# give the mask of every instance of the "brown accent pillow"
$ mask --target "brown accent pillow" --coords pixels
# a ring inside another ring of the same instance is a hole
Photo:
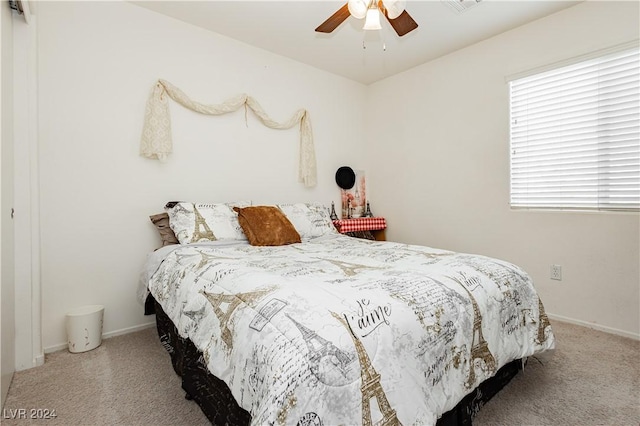
[[[238,212],[238,220],[250,244],[256,246],[277,246],[301,242],[300,236],[292,224],[282,212],[281,210],[274,206],[253,206],[244,208],[234,207],[234,211]]]
[[[169,217],[167,213],[160,213],[150,216],[150,221],[154,224],[160,235],[162,242],[162,246],[170,245],[175,244],[180,244],[174,232],[170,227]]]

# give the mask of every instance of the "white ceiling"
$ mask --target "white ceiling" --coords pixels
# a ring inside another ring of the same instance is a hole
[[[399,38],[384,17],[380,31],[362,31],[363,21],[350,17],[330,34],[316,33],[314,29],[347,2],[327,0],[321,1],[300,0],[294,1],[217,1],[135,1],[138,5],[269,51],[365,84],[369,84],[451,52],[579,3],[577,0],[564,1],[516,0],[505,1],[485,0],[459,14],[443,0],[408,0],[406,10],[418,24],[419,28]]]

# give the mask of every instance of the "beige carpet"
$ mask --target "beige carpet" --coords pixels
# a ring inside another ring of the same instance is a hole
[[[47,355],[45,365],[15,374],[3,412],[2,425],[50,424],[67,425],[200,425],[209,423],[194,402],[185,400],[180,381],[171,368],[169,356],[159,343],[154,328],[105,340],[99,348],[82,354],[73,354],[63,351]],[[474,422],[475,426],[494,425],[640,425],[640,342],[560,322],[552,322],[558,341],[555,356],[544,366],[532,358],[525,370],[481,410]],[[7,419],[19,408],[30,409],[55,409],[57,417],[54,421]]]

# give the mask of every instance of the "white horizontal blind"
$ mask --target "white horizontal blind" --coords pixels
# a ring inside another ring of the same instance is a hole
[[[634,48],[518,79],[510,82],[511,206],[522,208],[619,210],[638,210],[640,206],[640,49]]]

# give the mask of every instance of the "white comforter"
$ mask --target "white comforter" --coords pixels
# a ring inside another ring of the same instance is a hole
[[[554,348],[554,337],[538,296],[528,275],[515,265],[495,259],[416,246],[363,240],[339,235],[282,247],[255,247],[245,244],[198,244],[167,247],[150,257],[144,282],[183,336],[189,338],[203,354],[210,371],[227,383],[239,405],[251,413],[253,424],[364,424],[384,419],[391,424],[434,424],[438,417],[456,405],[462,397],[508,362]]]

